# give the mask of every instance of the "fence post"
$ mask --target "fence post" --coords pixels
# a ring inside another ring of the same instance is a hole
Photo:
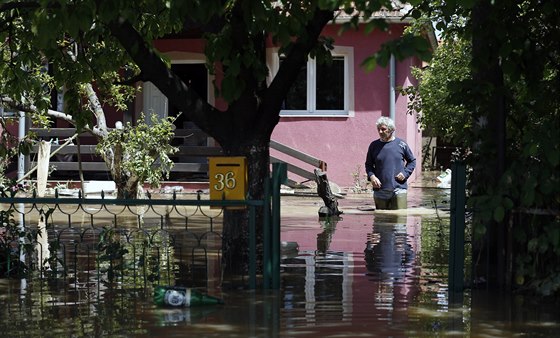
[[[254,206],[249,206],[249,289],[256,289],[256,223],[255,221],[256,215]]]
[[[264,186],[263,223],[263,243],[264,241],[263,250],[263,288],[268,290],[271,286],[272,276],[271,245],[271,217],[270,213],[271,201],[270,191],[271,179],[269,176],[265,179]]]
[[[280,185],[286,182],[287,178],[287,163],[273,163],[272,182],[272,228],[271,245],[272,285],[272,289],[280,289]]]
[[[466,168],[464,163],[460,161],[454,161],[452,165],[451,192],[450,211],[450,235],[449,258],[448,287],[449,303],[455,303],[462,302],[462,298],[464,285],[464,270],[465,216],[465,208],[466,196],[465,192],[466,180]]]

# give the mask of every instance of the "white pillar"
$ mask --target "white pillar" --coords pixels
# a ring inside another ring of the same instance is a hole
[[[389,101],[389,110],[390,116],[389,116],[396,124],[395,117],[395,112],[396,90],[395,82],[396,72],[396,67],[395,56],[392,54],[390,58],[390,67],[389,82],[390,86]]]
[[[47,184],[50,154],[51,145],[50,141],[41,140],[39,143],[38,155],[37,170],[37,197],[44,197],[45,195]]]
[[[19,113],[18,134],[18,138],[21,142],[25,137],[25,113],[20,111]],[[22,178],[24,176],[25,172],[25,155],[19,153],[18,158],[18,170],[17,172],[18,176],[18,180]]]

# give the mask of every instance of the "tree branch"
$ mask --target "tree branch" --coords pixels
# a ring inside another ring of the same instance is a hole
[[[326,24],[334,18],[334,11],[321,10],[317,10],[312,18],[307,24],[306,29],[307,35],[298,37],[292,48],[282,63],[277,73],[263,97],[263,109],[265,114],[272,113],[280,111],[282,103],[288,92],[292,83],[294,83],[302,67],[306,64],[309,53],[316,44],[321,33]],[[275,123],[267,128],[274,128]],[[276,123],[280,117],[275,116]]]
[[[186,117],[207,133],[217,135],[213,131],[216,127],[215,121],[227,119],[229,114],[222,114],[217,110],[199,97],[195,91],[190,89],[179,77],[170,70],[157,54],[153,51],[142,37],[130,23],[124,19],[120,19],[109,23],[109,27],[112,35],[118,40],[130,56],[139,67],[144,75],[144,80],[152,82],[168,99],[171,103],[184,113]]]
[[[5,107],[15,110],[33,114],[40,114],[39,109],[35,106],[31,104],[24,104],[20,102],[17,102],[9,98],[3,97],[0,100],[0,104]],[[55,110],[47,109],[46,113],[50,116],[59,119],[66,121],[75,126],[76,122],[71,115]],[[85,126],[84,129],[89,132],[93,135],[100,138],[105,136],[107,128],[105,123],[105,134],[100,130],[102,129],[97,127],[92,128],[89,126]],[[103,121],[105,121],[104,114],[102,117]]]
[[[107,125],[105,115],[96,93],[94,90],[92,85],[89,82],[85,87],[88,98],[89,105],[95,117],[96,117],[97,125],[93,127],[93,131],[95,135],[102,137],[107,137],[108,133]]]

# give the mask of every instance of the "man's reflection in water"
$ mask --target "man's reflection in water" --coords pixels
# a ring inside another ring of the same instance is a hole
[[[408,241],[406,225],[406,217],[400,220],[398,215],[383,215],[383,217],[376,217],[373,227],[373,232],[368,235],[365,251],[365,257],[366,267],[368,271],[368,275],[386,282],[400,282],[402,283],[408,269],[412,269],[415,254],[411,245]]]

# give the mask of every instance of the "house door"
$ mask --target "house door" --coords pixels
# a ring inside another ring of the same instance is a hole
[[[169,116],[179,116],[174,123],[178,129],[192,128],[195,126],[187,120],[183,114],[178,115],[181,111],[172,105],[169,105],[168,100],[159,90],[157,87],[150,82],[145,82],[143,90],[143,104],[145,115],[154,114],[160,119]],[[190,63],[188,64],[173,64],[172,69],[187,85],[192,87],[203,100],[207,101],[208,97],[208,80],[207,69],[203,63]],[[147,118],[148,124],[151,120]]]
[[[160,119],[169,116],[177,117],[174,123],[176,127],[175,137],[171,144],[178,147],[184,146],[191,147],[206,147],[213,144],[213,141],[193,123],[184,116],[179,109],[169,103],[167,98],[149,81],[144,84],[144,112],[154,112]],[[208,101],[208,74],[204,63],[185,63],[181,64],[172,64],[172,69],[181,79],[188,86],[192,87],[203,100]],[[178,163],[204,163],[207,161],[206,157],[197,157],[179,152],[176,156],[171,158]],[[179,176],[185,177],[183,174]]]
[[[172,64],[172,69],[182,80],[187,86],[192,87],[197,94],[206,102],[208,101],[208,80],[207,69],[203,63],[191,63],[187,64]],[[171,105],[169,108],[169,116],[179,116],[175,121],[175,124],[178,129],[191,129],[195,126],[185,118],[184,114],[179,115],[180,111],[175,107]]]
[[[145,115],[145,121],[149,126],[151,123],[151,115],[156,115],[159,121],[160,120],[168,116],[168,100],[155,85],[150,82],[145,82],[143,85],[143,111]]]

